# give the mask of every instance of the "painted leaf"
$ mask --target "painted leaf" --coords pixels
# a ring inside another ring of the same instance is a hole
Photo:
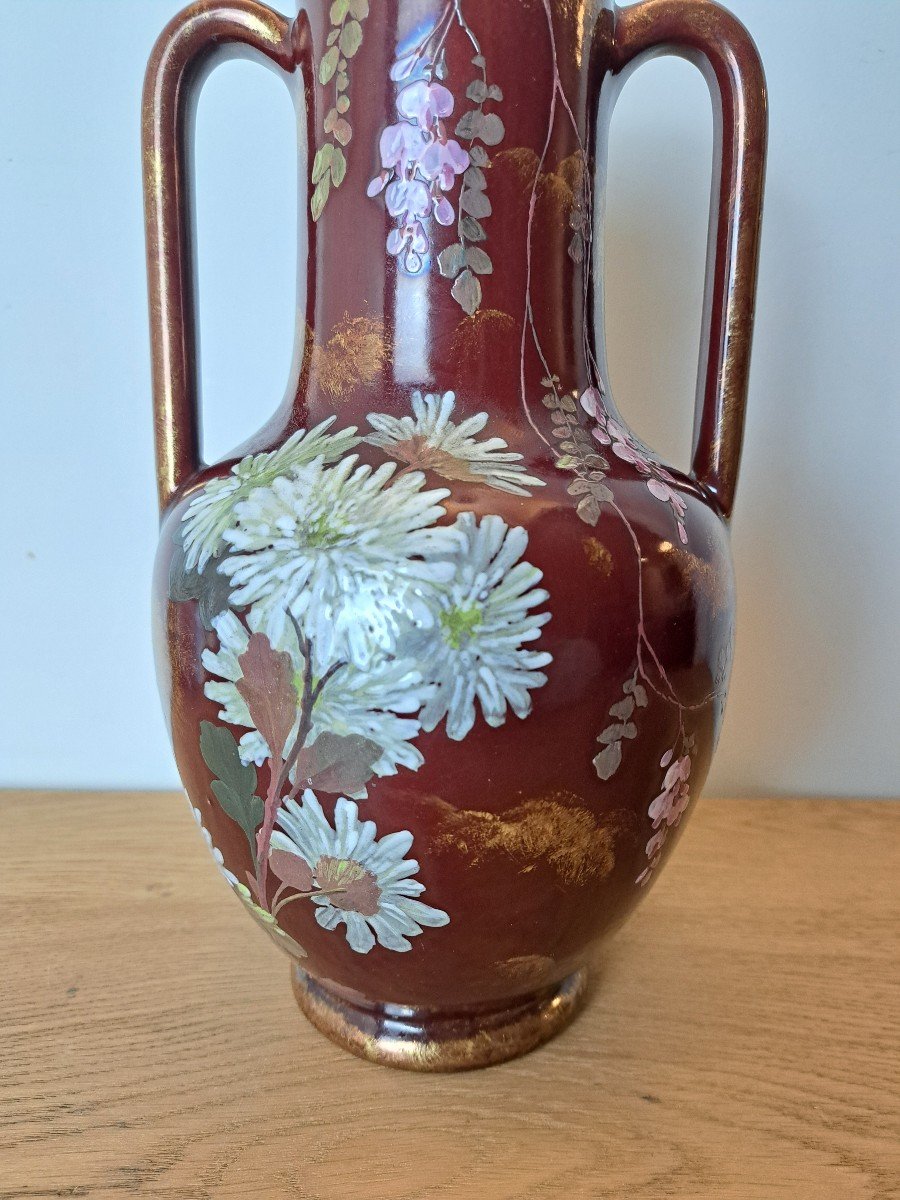
[[[474,56],[471,61],[473,65],[482,70],[486,67],[486,61],[484,56],[479,53]]]
[[[458,275],[451,288],[452,295],[468,315],[472,316],[478,309],[481,303],[482,293],[481,285],[476,275],[467,268]]]
[[[326,133],[332,133],[335,125],[339,118],[339,116],[336,107],[332,107],[325,116],[323,123],[323,128]]]
[[[298,757],[296,765],[296,777],[315,789],[327,792],[353,795],[360,792],[374,773],[374,765],[382,754],[381,746],[359,735],[341,736],[326,732],[319,735],[311,746],[304,748]]]
[[[184,550],[179,538],[170,564],[169,577],[169,598],[174,602],[196,601],[200,618],[204,628],[211,631],[213,619],[229,607],[230,593],[230,580],[218,572],[216,559],[209,560],[202,572],[186,567]]]
[[[464,183],[469,187],[478,190],[484,190],[487,185],[487,180],[482,169],[477,166],[469,166],[465,171],[463,175]]]
[[[488,85],[481,79],[476,79],[466,88],[466,96],[480,105],[488,96]]]
[[[491,203],[485,192],[467,188],[462,191],[460,199],[460,205],[463,211],[476,218],[485,218],[491,215],[492,209]]]
[[[438,267],[441,275],[447,278],[455,278],[466,265],[466,250],[461,244],[457,243],[445,248],[438,256]]]
[[[643,685],[637,685],[634,686],[633,693],[636,705],[640,708],[646,707],[648,703],[647,693]]]
[[[492,261],[486,252],[478,247],[469,247],[466,252],[466,264],[475,272],[481,274],[491,274],[493,270]]]
[[[286,884],[302,892],[309,892],[313,890],[314,880],[312,869],[302,857],[284,850],[272,849],[269,856],[269,864],[274,874]]]
[[[609,710],[609,715],[621,721],[626,721],[631,715],[635,707],[635,700],[633,696],[627,696],[612,706]]]
[[[310,203],[312,219],[316,222],[321,215],[329,194],[331,182],[330,175],[325,175],[318,181],[312,195]]]
[[[348,0],[348,9],[350,14],[359,21],[365,20],[369,13],[369,0]]]
[[[472,145],[468,151],[471,163],[480,167],[484,167],[490,165],[490,160],[486,150],[482,145]]]
[[[336,87],[338,92],[345,91],[349,86],[349,75],[343,70],[339,70],[336,79]]]
[[[236,687],[246,704],[254,724],[266,742],[273,757],[280,760],[297,713],[298,695],[293,681],[294,675],[292,660],[288,653],[275,650],[264,633],[253,633],[249,639],[247,649],[237,660],[243,674]]]
[[[637,735],[637,730],[635,725],[630,722],[607,726],[599,736],[598,740],[605,744],[624,739],[634,739]]]
[[[483,228],[475,218],[468,215],[461,217],[460,226],[460,233],[468,242],[480,242],[486,240],[486,234]]]
[[[332,183],[336,187],[340,186],[346,174],[347,165],[343,150],[338,146],[334,146],[334,153],[331,158],[330,166]]]
[[[342,94],[337,97],[336,104],[336,108],[337,112],[342,114],[347,112],[350,106],[350,102],[349,98],[346,94]]]
[[[586,523],[593,526],[597,523],[601,514],[601,504],[593,493],[583,497],[577,506],[576,510],[579,517]]]
[[[333,155],[335,151],[335,146],[329,142],[322,146],[316,153],[314,158],[311,176],[312,182],[315,184],[326,174],[330,166]]]
[[[603,750],[592,760],[599,778],[605,781],[611,778],[618,768],[621,762],[622,756],[621,742],[614,742]]]
[[[327,84],[333,77],[337,69],[339,58],[338,46],[333,46],[327,50],[320,63],[319,70],[319,82],[323,85]]]
[[[341,32],[340,28],[335,28],[330,31],[326,39],[326,45],[329,46],[334,45],[337,41]]]
[[[264,803],[256,794],[257,774],[255,767],[241,762],[237,743],[231,731],[208,721],[202,721],[200,728],[200,750],[205,763],[213,775],[212,790],[223,811],[243,829],[248,840],[254,861],[256,853],[256,830],[263,821]]]
[[[497,85],[493,84],[488,88],[488,98],[497,101],[502,101],[503,97],[503,93],[501,88]]]
[[[505,129],[502,120],[498,115],[492,113],[484,115],[482,124],[478,135],[485,144],[489,146],[493,146],[499,143],[503,138],[505,134]]]
[[[331,6],[329,14],[330,23],[335,26],[340,25],[346,16],[349,10],[349,0],[334,0]]]
[[[358,20],[354,19],[345,24],[340,35],[339,44],[340,49],[345,58],[350,59],[356,54],[362,43],[363,37],[362,26]]]
[[[483,113],[480,110],[476,109],[463,114],[458,123],[455,131],[457,136],[467,140],[471,140],[476,137],[480,136],[481,131],[485,118]]]
[[[352,138],[352,129],[348,121],[345,118],[341,117],[336,120],[333,129],[333,135],[342,146],[346,146]]]

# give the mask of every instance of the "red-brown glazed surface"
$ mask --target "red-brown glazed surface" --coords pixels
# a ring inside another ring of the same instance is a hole
[[[160,494],[165,512],[154,586],[155,635],[161,688],[182,780],[206,830],[236,879],[260,878],[245,831],[218,804],[201,744],[201,722],[225,727],[201,653],[219,650],[219,634],[203,624],[195,599],[170,599],[170,571],[191,503],[244,456],[281,447],[291,434],[336,416],[332,429],[372,434],[368,415],[410,416],[413,392],[454,396],[452,421],[488,414],[478,440],[502,438],[529,482],[521,494],[427,469],[425,488],[449,488],[437,526],[450,527],[464,511],[527,533],[524,559],[539,570],[548,596],[535,610],[551,615],[527,648],[551,656],[529,693],[530,712],[490,728],[477,704],[474,725],[461,741],[448,738],[444,721],[413,739],[422,765],[369,779],[358,819],[375,821],[378,836],[409,831],[422,899],[450,919],[409,937],[410,950],[352,949],[342,925],[323,927],[308,899],[284,906],[277,923],[307,953],[302,969],[329,986],[368,1002],[452,1010],[481,1005],[497,1008],[557,983],[582,966],[599,937],[624,919],[674,845],[681,817],[703,785],[720,726],[733,644],[733,586],[726,520],[733,498],[746,389],[765,141],[765,89],[753,45],[738,23],[706,0],[650,0],[626,12],[553,0],[357,0],[336,10],[316,2],[290,26],[251,3],[196,5],[161,41],[147,76],[145,144]],[[310,183],[308,268],[302,283],[295,376],[283,405],[264,430],[230,459],[213,467],[198,466],[183,120],[211,44],[236,42],[253,45],[287,75],[307,124],[310,152],[300,171],[321,178],[322,146],[339,146],[344,162],[324,196]],[[612,100],[630,63],[659,48],[695,56],[710,76],[720,130],[721,187],[716,205],[693,477],[663,467],[620,423],[606,387],[605,355],[592,304],[591,222],[602,209],[592,193]],[[384,167],[382,131],[417,122],[396,108],[401,91],[423,80],[452,94],[453,113],[416,110],[431,142],[484,175],[452,169],[445,192],[428,180],[430,211],[418,221],[390,215],[399,194],[389,188],[410,164]],[[476,269],[480,296],[438,257],[460,241],[460,219],[475,207]],[[434,72],[421,62],[403,77],[403,59],[434,27]],[[392,457],[365,441],[351,450],[375,470]],[[332,44],[346,64],[345,87],[321,65]],[[336,795],[317,789],[325,820],[334,824]],[[271,909],[280,879],[269,870],[262,899]],[[257,796],[270,792],[270,766],[258,763]],[[236,547],[232,540],[204,568],[214,571]],[[339,134],[331,107],[343,93]],[[342,31],[358,17],[362,39]]]

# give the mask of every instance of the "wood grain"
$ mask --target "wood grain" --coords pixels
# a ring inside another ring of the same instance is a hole
[[[587,1011],[562,1037],[529,1057],[485,1072],[451,1077],[412,1076],[359,1062],[327,1043],[299,1016],[289,988],[288,964],[254,927],[218,878],[182,798],[168,794],[6,793],[0,800],[3,843],[0,1026],[0,1200],[16,1197],[287,1198],[294,1200],[538,1200],[549,1197],[631,1200],[684,1197],[885,1199],[900,1196],[900,940],[898,934],[900,804],[870,802],[702,801],[673,859],[638,913],[606,949]]]

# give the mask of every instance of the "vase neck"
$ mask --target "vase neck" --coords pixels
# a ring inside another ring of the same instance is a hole
[[[557,375],[564,390],[584,386],[590,377],[591,216],[594,210],[591,99],[586,61],[596,30],[573,5],[487,5],[481,0],[390,0],[384,10],[357,22],[352,13],[366,11],[364,0],[344,0],[310,14],[315,76],[305,93],[310,172],[307,224],[308,264],[294,417],[316,422],[350,402],[355,410],[376,399],[417,389],[469,395],[476,406],[518,411],[523,387],[538,395],[543,377]]]

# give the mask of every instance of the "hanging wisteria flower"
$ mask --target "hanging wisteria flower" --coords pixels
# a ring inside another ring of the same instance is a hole
[[[425,477],[418,471],[393,480],[396,465],[358,466],[355,454],[328,469],[320,458],[252,493],[235,505],[232,525],[223,536],[233,552],[218,569],[232,581],[232,604],[261,606],[267,634],[274,643],[282,636],[288,612],[299,621],[322,663],[350,662],[364,671],[383,654],[393,651],[400,619],[410,612],[426,617],[420,595],[424,585],[449,581],[454,571],[452,559],[461,538],[452,528],[434,526],[445,511],[440,504],[450,493],[445,489],[422,491]]]
[[[294,959],[306,958],[306,952],[286,931],[282,929],[273,915],[258,904],[247,886],[239,882],[235,875],[225,867],[222,853],[214,846],[210,832],[204,827],[199,809],[192,807],[194,818],[203,836],[205,842],[221,874],[256,922],[262,926],[275,944]]]
[[[452,114],[454,107],[453,95],[445,86],[430,79],[432,63],[420,58],[417,62],[425,77],[406,84],[397,95],[396,108],[401,120],[383,129],[379,145],[381,172],[368,184],[367,193],[371,198],[384,191],[387,210],[398,224],[387,237],[387,251],[397,257],[403,270],[413,276],[423,269],[430,245],[424,222],[432,215],[441,225],[451,225],[455,217],[454,207],[444,194],[453,188],[456,180],[470,165],[469,155],[446,131],[444,119]]]
[[[382,750],[372,769],[378,776],[395,775],[399,765],[416,771],[423,761],[420,752],[410,743],[422,729],[415,715],[433,690],[409,661],[383,660],[363,672],[346,664],[329,676],[315,699],[307,742],[311,746],[322,732],[342,737],[361,736],[376,744]],[[209,673],[218,678],[205,683],[204,695],[222,706],[218,716],[226,722],[249,729],[238,742],[241,761],[261,766],[272,753],[262,734],[256,729],[246,701],[237,685],[244,676],[240,660],[247,651],[251,632],[261,632],[266,615],[255,607],[247,615],[247,627],[231,612],[223,613],[212,622],[219,639],[219,651],[204,650],[201,660]],[[293,623],[286,622],[273,646],[276,651],[288,653],[293,668],[298,705],[297,714],[285,744],[290,748],[297,738],[302,715],[300,706],[306,662]],[[314,651],[313,682],[317,684],[329,665],[317,662]]]
[[[301,857],[313,873],[314,891],[311,898],[316,908],[316,921],[329,931],[344,923],[350,948],[361,955],[369,952],[377,942],[387,949],[400,952],[412,949],[408,938],[421,934],[423,927],[440,927],[449,923],[449,914],[415,899],[426,889],[413,877],[419,869],[418,861],[404,858],[413,845],[413,835],[407,831],[392,833],[378,840],[375,822],[359,820],[357,804],[342,797],[337,799],[333,829],[312,790],[304,791],[301,804],[290,798],[278,815],[278,827],[271,838],[271,850]]]
[[[353,426],[328,435],[327,431],[337,418],[333,415],[310,430],[299,429],[276,450],[248,456],[233,466],[229,475],[210,480],[191,501],[183,517],[183,539],[186,566],[202,572],[207,562],[220,551],[222,535],[232,522],[234,505],[241,499],[247,497],[254,488],[267,485],[279,476],[289,473],[293,468],[310,462],[320,457],[326,462],[335,462],[360,442]]]
[[[451,420],[456,397],[452,391],[439,395],[413,391],[411,399],[413,414],[397,418],[387,414],[369,413],[367,419],[375,432],[362,439],[405,464],[423,470],[432,470],[444,478],[467,482],[479,482],[502,491],[519,495],[529,495],[528,486],[543,486],[543,481],[527,474],[521,464],[522,456],[509,450],[506,442],[498,436],[478,442],[475,437],[487,425],[488,415],[484,411],[457,424]]]
[[[595,388],[588,388],[581,397],[581,405],[596,423],[592,436],[602,445],[609,446],[617,457],[635,467],[644,478],[648,489],[655,498],[671,506],[680,540],[685,545],[688,539],[683,519],[686,512],[686,503],[676,489],[676,481],[671,474],[651,458],[649,454],[625,428],[611,418],[607,412],[600,394]]]
[[[674,749],[669,749],[660,760],[661,768],[667,768],[660,793],[650,804],[648,814],[656,831],[646,846],[646,855],[649,861],[647,866],[636,879],[636,883],[645,886],[659,863],[662,849],[666,841],[669,829],[678,825],[690,801],[689,780],[692,764],[690,752],[674,759]]]
[[[522,527],[511,528],[498,516],[488,515],[478,524],[472,512],[461,513],[454,527],[464,540],[455,556],[453,578],[447,586],[431,589],[427,599],[434,618],[425,627],[411,620],[401,643],[404,653],[423,665],[436,689],[419,715],[424,730],[431,732],[445,716],[448,737],[461,741],[475,724],[477,699],[487,724],[496,727],[505,723],[507,706],[522,719],[532,710],[531,689],[545,685],[547,678],[540,669],[551,662],[551,654],[523,648],[524,644],[536,640],[551,614],[530,612],[549,598],[546,590],[536,587],[543,575],[534,565],[519,561],[527,547],[528,535]]]

